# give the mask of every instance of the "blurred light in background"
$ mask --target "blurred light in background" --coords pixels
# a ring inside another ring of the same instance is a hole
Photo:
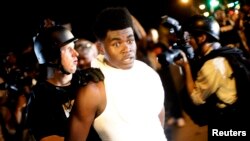
[[[205,12],[202,14],[206,17],[208,17],[210,15],[209,12]]]
[[[219,1],[217,0],[211,0],[210,2],[210,6],[214,8],[215,7],[219,6]]]
[[[199,7],[200,10],[204,10],[206,8],[205,4],[200,4]]]
[[[188,0],[181,0],[182,3],[188,3],[190,1]]]

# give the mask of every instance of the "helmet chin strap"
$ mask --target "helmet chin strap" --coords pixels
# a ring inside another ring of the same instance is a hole
[[[61,70],[62,73],[65,74],[69,75],[71,73],[67,71],[66,71],[61,62],[61,59],[59,59],[57,63],[57,66],[59,70]]]
[[[59,69],[61,70],[63,74],[65,74],[69,75],[70,73],[71,72],[66,71],[62,65],[59,65]]]
[[[63,64],[56,64],[48,63],[47,66],[54,68],[56,68],[60,70],[63,74],[68,74],[66,75],[71,74],[70,72],[66,71],[62,65]]]

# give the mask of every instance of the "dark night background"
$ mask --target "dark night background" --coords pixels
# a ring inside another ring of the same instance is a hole
[[[53,1],[52,0],[48,1],[36,0],[38,1],[26,2],[13,2],[15,1],[2,2],[1,7],[1,39],[0,50],[1,54],[3,54],[10,50],[20,51],[29,44],[31,40],[39,28],[40,23],[44,16],[54,16],[61,20],[69,20],[72,24],[73,30],[72,32],[78,37],[84,37],[92,41],[94,38],[91,31],[92,25],[95,19],[96,14],[100,12],[101,9],[108,6],[126,6],[135,17],[139,20],[142,25],[146,30],[151,27],[157,27],[160,21],[160,17],[166,14],[170,16],[175,18],[181,22],[188,16],[191,14],[190,6],[180,4],[179,0],[91,0],[85,1],[87,0]],[[202,0],[194,0],[195,3]]]

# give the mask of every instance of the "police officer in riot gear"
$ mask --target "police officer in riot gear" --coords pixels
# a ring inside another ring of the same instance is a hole
[[[65,137],[69,116],[73,105],[77,90],[80,87],[87,85],[89,81],[100,82],[98,81],[103,81],[104,77],[102,73],[99,69],[94,68],[90,68],[86,70],[79,71],[77,70],[78,56],[79,55],[75,49],[75,41],[77,40],[71,32],[67,29],[61,26],[55,26],[44,29],[40,32],[35,39],[34,46],[34,50],[39,63],[43,68],[40,73],[43,77],[40,78],[38,82],[34,87],[30,97],[28,105],[27,118],[28,125],[31,132],[34,136],[36,140],[40,140],[44,139],[51,140],[64,140],[64,135]]]

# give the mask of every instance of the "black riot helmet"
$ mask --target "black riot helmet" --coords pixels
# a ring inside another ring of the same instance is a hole
[[[47,28],[42,30],[34,39],[34,48],[35,54],[38,60],[38,63],[41,64],[52,67],[60,68],[61,66],[61,53],[60,48],[65,45],[75,41],[77,40],[71,32],[67,29],[61,26],[52,26],[54,27]]]
[[[219,39],[220,33],[220,27],[217,21],[209,17],[207,17],[200,15],[195,15],[191,17],[190,17],[188,21],[186,23],[183,30],[187,31],[192,34],[195,35],[201,33],[205,33],[209,35],[214,41],[218,41],[220,38]]]

